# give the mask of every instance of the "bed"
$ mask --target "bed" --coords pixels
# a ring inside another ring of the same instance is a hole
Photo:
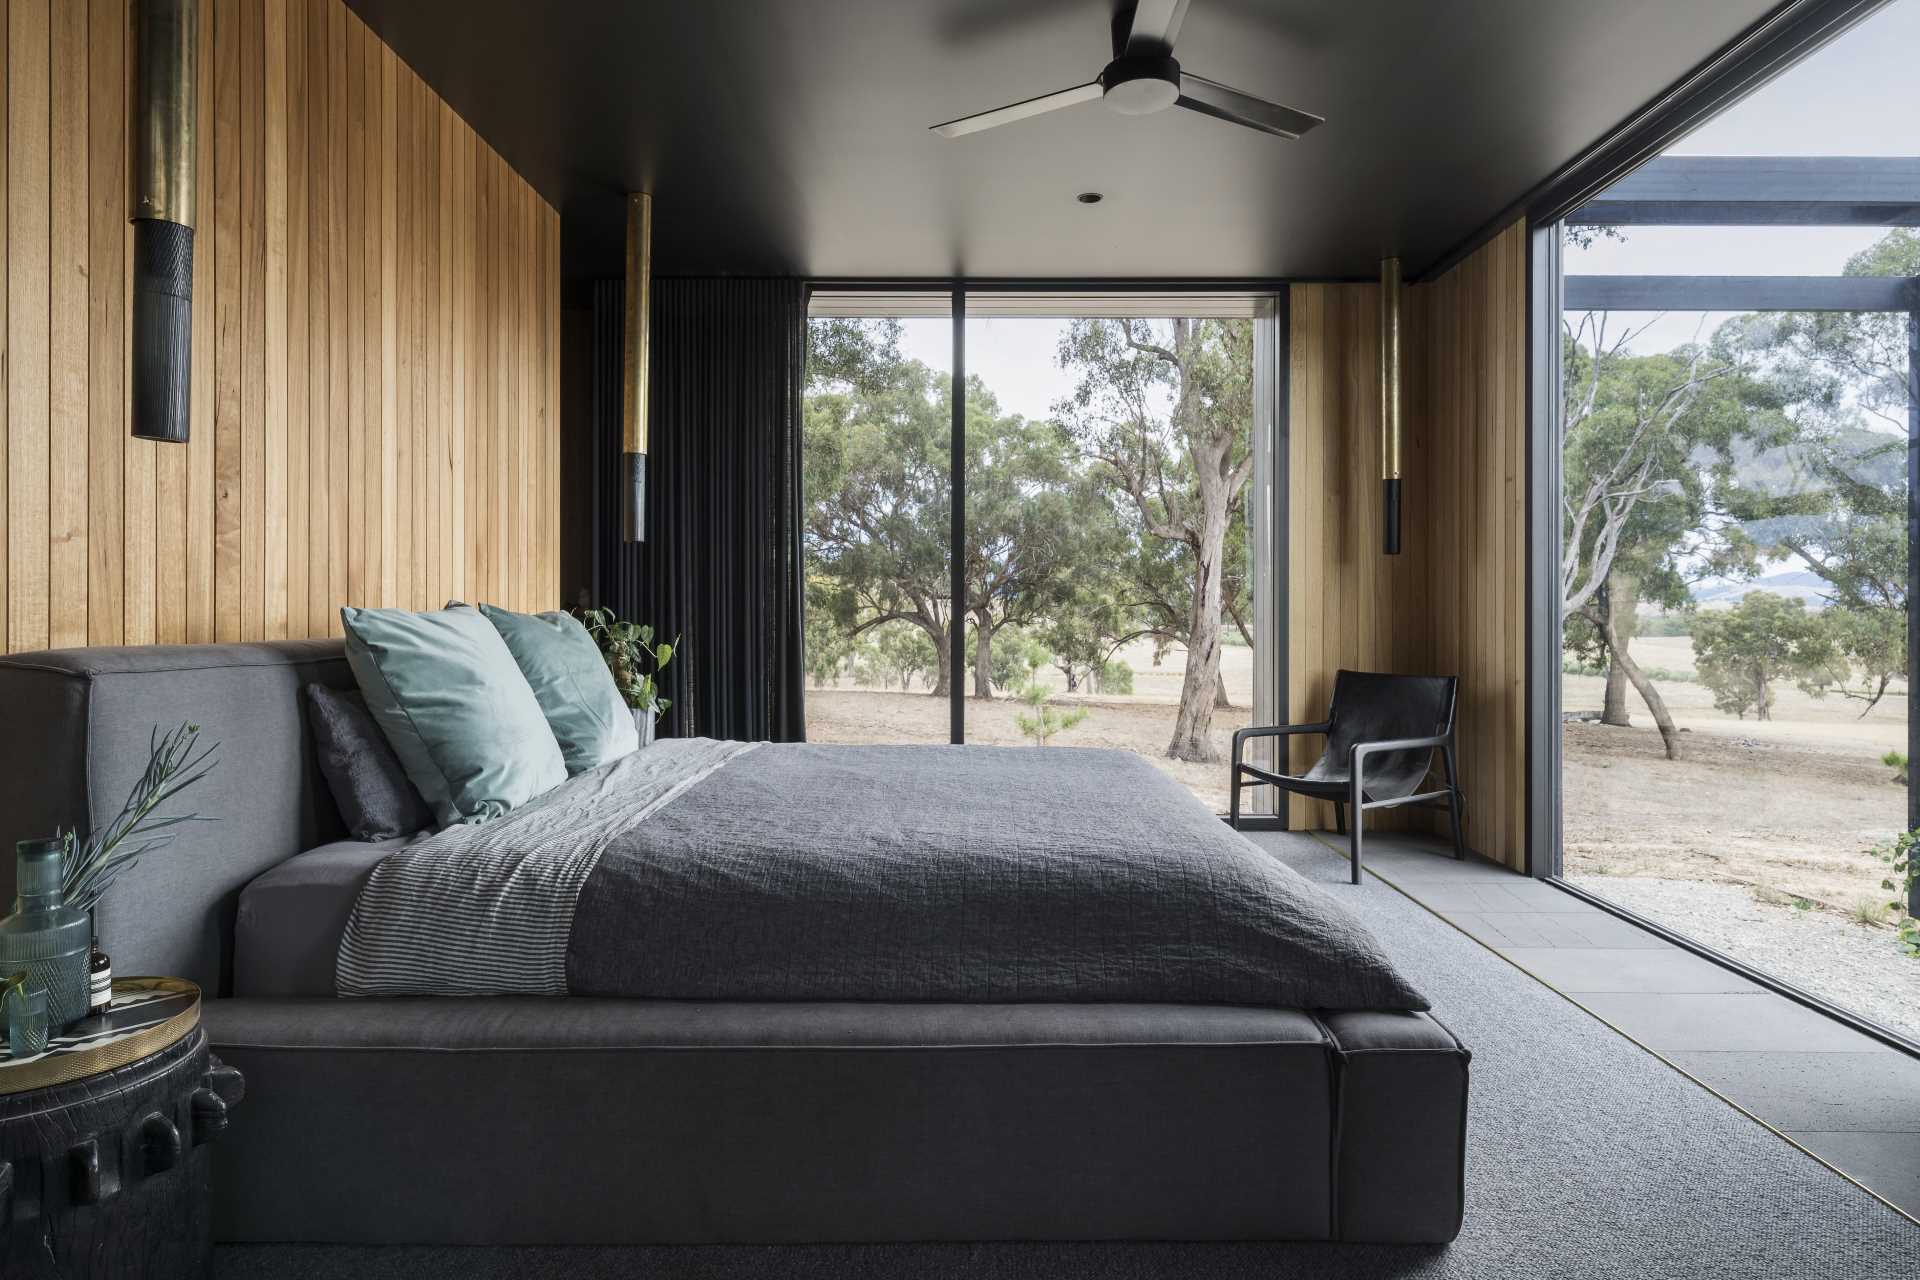
[[[215,1051],[247,1075],[249,1103],[216,1162],[216,1234],[228,1240],[564,1244],[1030,1239],[1271,1239],[1444,1243],[1460,1229],[1469,1055],[1341,907],[1217,822],[1148,764],[1106,752],[663,743],[570,782],[503,821],[375,847],[344,840],[302,724],[305,684],[352,685],[337,641],[59,651],[0,659],[0,703],[10,711],[0,801],[21,837],[112,810],[143,762],[149,727],[193,719],[224,749],[194,806],[223,818],[125,878],[101,909],[100,932],[120,971],[185,975],[216,996],[205,1014]]]

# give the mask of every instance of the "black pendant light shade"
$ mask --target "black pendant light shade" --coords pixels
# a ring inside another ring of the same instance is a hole
[[[190,417],[193,228],[176,222],[143,218],[133,221],[134,270],[131,351],[131,426],[134,437],[182,444],[188,440]]]
[[[1381,263],[1379,318],[1381,404],[1380,408],[1383,523],[1383,552],[1389,555],[1400,555],[1402,548],[1402,357],[1402,315],[1404,292],[1399,258],[1388,258]]]
[[[130,355],[131,431],[136,438],[181,443],[189,438],[190,412],[198,29],[196,0],[137,0],[135,19],[136,80],[134,110],[132,326]]]

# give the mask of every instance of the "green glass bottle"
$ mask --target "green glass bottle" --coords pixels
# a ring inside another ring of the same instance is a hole
[[[21,841],[17,846],[17,896],[13,913],[0,921],[0,973],[26,972],[28,985],[46,991],[49,1026],[57,1033],[88,1014],[90,957],[93,933],[87,914],[64,904],[64,843],[58,839]]]

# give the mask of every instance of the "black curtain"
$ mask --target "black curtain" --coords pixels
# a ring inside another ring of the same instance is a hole
[[[799,545],[800,443],[806,316],[804,283],[787,279],[655,278],[652,287],[651,395],[645,543],[622,541],[620,499],[622,280],[596,281],[593,300],[594,568],[597,602],[681,645],[667,669],[663,692],[672,702],[660,730],[668,735],[799,742],[804,738],[802,627],[803,582]]]

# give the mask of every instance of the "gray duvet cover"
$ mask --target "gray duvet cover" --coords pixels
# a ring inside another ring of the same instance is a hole
[[[1428,1004],[1389,963],[1369,933],[1331,896],[1230,830],[1180,785],[1145,761],[1123,752],[1077,749],[726,743],[668,739],[571,781],[495,823],[450,829],[387,857],[363,888],[342,941],[335,982],[341,995],[541,993],[716,1000],[1034,1002],[1105,1001],[1426,1010]]]

